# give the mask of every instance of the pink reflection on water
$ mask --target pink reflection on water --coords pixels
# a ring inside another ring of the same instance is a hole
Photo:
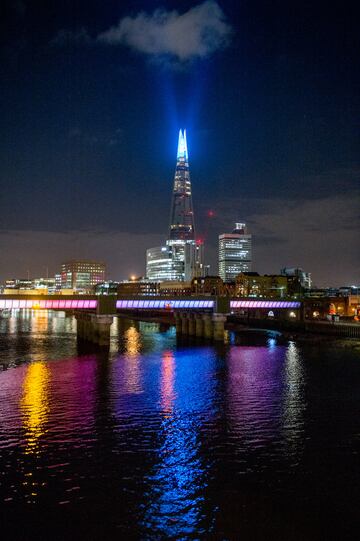
[[[228,393],[229,423],[234,439],[238,445],[244,445],[262,446],[269,440],[274,439],[274,434],[279,430],[279,426],[282,407],[282,361],[285,355],[285,348],[277,348],[273,350],[262,347],[232,347],[229,352],[228,365]]]
[[[51,428],[49,432],[49,441],[57,440],[63,442],[79,441],[79,434],[83,433],[83,441],[85,447],[87,439],[94,439],[93,429],[94,425],[96,394],[96,381],[97,359],[95,355],[89,355],[67,360],[51,363],[53,381],[52,392],[52,405]]]
[[[170,415],[173,409],[173,403],[176,397],[174,388],[175,372],[175,361],[173,352],[165,350],[162,355],[161,368],[160,391],[160,400],[161,408],[165,416],[166,417]]]
[[[35,454],[41,452],[41,447],[55,441],[70,442],[74,439],[78,439],[81,431],[91,435],[94,424],[96,397],[96,381],[97,357],[92,355],[83,357],[58,361],[39,361],[17,367],[1,373],[0,399],[0,448],[16,446],[24,446],[25,454]]]

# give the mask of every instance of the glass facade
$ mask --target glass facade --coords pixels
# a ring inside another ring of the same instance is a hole
[[[180,130],[179,133],[177,159],[174,182],[171,209],[170,217],[169,240],[195,240],[194,217],[192,202],[191,185],[189,169],[187,144],[186,137],[186,130]]]
[[[153,281],[183,280],[183,263],[181,259],[181,249],[179,250],[175,247],[166,245],[166,246],[155,247],[147,250],[146,255],[146,276],[148,280]]]
[[[237,223],[235,230],[231,233],[225,233],[219,236],[219,275],[224,282],[234,281],[237,275],[243,272],[247,272],[251,271],[252,255],[252,236],[246,232],[246,226],[242,223]]]

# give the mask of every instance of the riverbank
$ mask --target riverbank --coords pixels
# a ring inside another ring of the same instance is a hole
[[[293,340],[299,342],[299,343],[316,344],[326,347],[326,346],[340,348],[345,348],[360,352],[360,338],[342,337],[312,332],[303,332],[296,330],[276,329],[272,327],[262,327],[259,323],[259,326],[250,325],[228,322],[225,329],[239,334],[249,332],[273,332],[278,334],[279,338],[285,341]]]

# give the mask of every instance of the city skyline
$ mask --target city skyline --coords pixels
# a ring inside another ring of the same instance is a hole
[[[252,0],[2,0],[0,12],[0,429],[0,499],[3,537],[12,541],[138,540],[188,539],[309,541],[356,539],[357,519],[360,386],[360,140],[358,133],[360,102],[359,38],[357,4]]]
[[[144,273],[144,249],[161,244],[166,226],[174,150],[179,127],[186,126],[190,140],[198,235],[206,241],[206,262],[211,264],[211,273],[217,273],[217,237],[237,220],[245,220],[254,236],[253,270],[263,273],[277,273],[285,266],[300,267],[312,273],[314,284],[339,286],[359,282],[358,228],[359,188],[359,147],[355,121],[358,112],[355,17],[347,10],[340,22],[335,8],[291,6],[227,2],[167,2],[163,9],[165,23],[171,17],[176,29],[186,29],[188,39],[178,41],[175,34],[151,47],[146,39],[155,27],[159,37],[166,28],[158,28],[155,13],[159,2],[110,2],[105,6],[80,2],[73,8],[65,6],[60,13],[53,1],[44,6],[9,1],[5,3],[2,58],[1,112],[4,132],[0,142],[2,196],[0,226],[0,250],[5,253],[0,270],[0,280],[13,276],[42,275],[46,266],[53,275],[64,259],[87,258],[107,261],[109,277],[114,279]],[[139,23],[144,19],[144,41],[138,41]],[[211,33],[210,43],[203,41],[201,30]],[[124,35],[124,20],[131,29]]]

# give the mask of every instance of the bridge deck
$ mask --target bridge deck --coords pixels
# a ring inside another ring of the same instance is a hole
[[[67,310],[95,310],[102,313],[114,313],[118,310],[193,310],[197,311],[208,310],[224,313],[241,309],[298,309],[302,306],[300,301],[267,299],[241,298],[231,299],[227,297],[206,296],[186,297],[172,297],[160,296],[148,297],[140,296],[124,297],[100,295],[0,295],[0,309],[44,309]]]

